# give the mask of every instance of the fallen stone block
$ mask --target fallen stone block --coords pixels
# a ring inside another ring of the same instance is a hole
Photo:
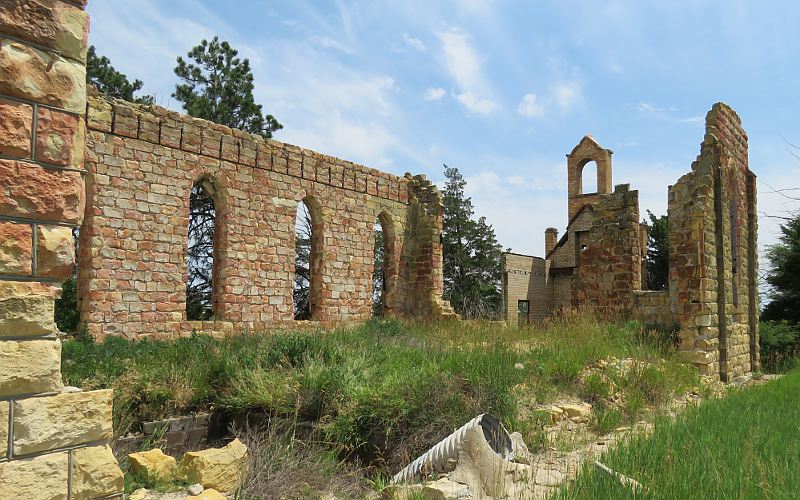
[[[248,455],[247,448],[240,440],[236,439],[222,448],[212,448],[202,451],[185,453],[180,463],[180,467],[188,482],[201,484],[206,488],[227,492],[234,491],[242,479],[246,471]]]
[[[131,469],[134,473],[143,475],[148,478],[159,478],[168,480],[174,477],[176,472],[177,462],[175,458],[165,454],[161,449],[155,448],[148,451],[129,454],[128,456]]]

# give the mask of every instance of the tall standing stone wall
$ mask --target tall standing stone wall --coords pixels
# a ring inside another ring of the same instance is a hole
[[[83,499],[121,496],[124,479],[107,442],[111,437],[112,391],[84,391],[63,387],[60,368],[61,348],[53,321],[54,300],[60,293],[60,282],[72,273],[74,258],[71,229],[82,221],[84,205],[85,63],[89,19],[83,8],[86,2],[53,0],[0,0],[0,499]]]
[[[373,226],[379,220],[385,233],[386,312],[426,319],[450,314],[449,305],[442,301],[441,194],[425,177],[399,177],[291,145],[256,136],[154,106],[148,107],[92,95],[88,103],[87,182],[88,212],[81,230],[79,292],[80,315],[95,336],[118,334],[130,337],[146,335],[172,336],[197,330],[214,333],[290,324],[293,320],[293,291],[295,263],[295,217],[301,200],[310,207],[313,229],[311,300],[312,319],[326,325],[364,320],[372,314]],[[186,300],[189,193],[199,179],[212,183],[217,211],[215,267],[213,289],[214,321],[186,321]]]
[[[586,234],[585,240],[578,248],[579,257],[573,283],[573,300],[575,305],[588,304],[601,308],[611,308],[632,309],[635,304],[634,292],[641,289],[642,278],[641,273],[644,252],[641,235],[642,229],[639,219],[638,191],[631,191],[628,184],[617,186],[612,194],[603,196],[594,206],[594,213],[590,230]]]
[[[699,156],[692,166],[692,171],[681,178],[669,191],[668,211],[669,215],[670,294],[680,325],[681,348],[685,355],[705,373],[718,373],[724,382],[759,369],[757,261],[757,221],[755,175],[748,169],[747,138],[737,114],[727,105],[717,102],[706,116],[706,132]]]
[[[510,253],[503,253],[501,257],[501,270],[503,282],[503,299],[504,317],[513,324],[518,317],[518,304],[520,300],[529,301],[527,323],[534,321],[540,321],[546,318],[552,308],[552,301],[553,295],[547,275],[547,266],[544,258]]]

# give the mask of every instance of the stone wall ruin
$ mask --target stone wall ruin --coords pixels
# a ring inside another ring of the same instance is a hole
[[[452,316],[450,306],[442,300],[441,197],[436,187],[422,175],[400,177],[287,144],[263,138],[167,110],[91,95],[88,102],[86,151],[88,211],[80,232],[79,303],[82,318],[93,335],[156,336],[167,337],[197,331],[220,333],[293,325],[294,225],[299,201],[308,205],[313,225],[311,299],[312,319],[325,326],[367,320],[372,312],[373,224],[379,219],[385,232],[386,314],[424,319]],[[197,181],[210,182],[217,209],[216,250],[213,290],[214,316],[213,321],[186,321],[186,260],[189,192]]]
[[[530,311],[538,311],[525,322],[553,313],[563,307],[587,305],[603,310],[620,310],[643,322],[678,326],[681,353],[705,374],[718,374],[721,380],[728,381],[759,370],[757,260],[757,224],[755,176],[748,166],[747,138],[737,114],[727,105],[717,102],[707,114],[705,135],[700,154],[689,172],[669,188],[668,204],[669,226],[669,290],[642,290],[647,240],[646,227],[640,223],[638,192],[623,184],[611,189],[611,151],[602,147],[590,136],[585,136],[567,157],[569,222],[565,233],[560,240],[554,227],[545,231],[545,271],[536,283],[529,274],[519,273],[519,262],[536,263],[537,257],[505,254],[502,262],[506,320],[515,322],[516,301],[528,300]],[[598,193],[582,193],[582,168],[590,162],[597,163]]]
[[[0,0],[0,499],[59,499],[122,498],[123,476],[108,444],[112,434],[112,394],[110,390],[86,391],[63,386],[61,374],[61,343],[56,334],[53,312],[55,298],[60,294],[60,282],[71,274],[74,263],[72,227],[81,223],[84,211],[85,67],[88,27],[85,2],[53,0]]]

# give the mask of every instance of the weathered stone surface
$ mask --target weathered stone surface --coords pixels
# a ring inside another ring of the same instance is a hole
[[[124,488],[124,476],[122,471],[119,467],[110,446],[106,445],[76,449],[73,453],[72,468],[72,500],[84,500],[122,493]]]
[[[38,113],[36,139],[36,159],[41,161],[74,168],[80,168],[83,162],[85,133],[85,122],[76,115],[61,112],[45,108],[39,108]]]
[[[68,452],[57,453],[44,455],[33,458],[0,463],[0,498],[4,499],[47,500],[66,500],[68,490]]]
[[[198,483],[194,483],[196,484],[190,485],[187,489],[187,493],[190,495],[198,495],[203,492],[204,489],[202,485]]]
[[[592,407],[590,404],[581,402],[579,403],[566,403],[558,404],[558,406],[567,416],[571,420],[578,422],[582,422],[588,420]]]
[[[212,448],[197,452],[189,452],[185,453],[180,463],[190,483],[200,483],[206,488],[211,488],[221,491],[229,492],[235,490],[246,471],[248,454],[246,446],[237,439],[222,448]]]
[[[39,225],[38,229],[37,242],[37,276],[68,278],[72,273],[75,261],[74,245],[71,227],[59,226],[49,226]]]
[[[0,177],[3,181],[3,188],[0,192],[0,214],[35,219],[68,222],[78,224],[82,218],[85,198],[81,176],[78,172],[45,169],[28,163],[10,160],[0,160]]]
[[[199,495],[190,496],[185,497],[188,500],[227,500],[227,497],[215,489],[211,488],[203,490]]]
[[[45,335],[55,331],[54,319],[54,302],[57,289],[40,283],[24,282],[0,281],[0,337]]]
[[[0,222],[0,274],[30,275],[32,268],[32,229],[30,225],[10,222]]]
[[[0,99],[0,154],[7,156],[12,156],[24,158],[30,157],[31,151],[31,140],[33,117],[33,109],[31,105],[3,99]]]
[[[6,396],[58,391],[62,386],[60,367],[61,342],[55,339],[47,340],[0,341],[0,397]]]
[[[8,423],[9,401],[2,401],[0,404],[0,459],[7,457],[7,445],[3,445],[7,442],[8,434]]]
[[[112,435],[112,390],[100,390],[88,392],[59,394],[54,396],[27,399],[14,402],[14,453],[19,455],[90,442],[110,439]]]
[[[169,479],[174,476],[177,462],[174,457],[164,454],[161,449],[156,448],[143,452],[132,453],[128,455],[130,467],[133,472],[151,478],[156,478]]]
[[[86,99],[85,67],[80,63],[0,37],[0,66],[4,70],[0,75],[0,93],[50,105],[81,114],[85,111]]]
[[[83,61],[86,57],[88,28],[88,15],[80,8],[58,0],[8,0],[0,11],[0,32],[8,34],[58,51],[66,56]]]

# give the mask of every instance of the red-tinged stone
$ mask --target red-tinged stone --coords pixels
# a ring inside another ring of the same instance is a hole
[[[45,169],[35,165],[15,160],[0,160],[0,215],[22,217],[33,219],[66,222],[78,224],[82,220],[85,197],[81,175],[77,172]]]
[[[0,222],[0,274],[26,275],[30,275],[32,270],[32,229],[30,225],[26,224],[19,224],[11,222]]]
[[[76,168],[80,168],[83,161],[83,157],[85,133],[85,124],[78,116],[45,108],[39,108],[38,113],[36,140],[36,160]]]
[[[61,226],[45,226],[39,225],[37,235],[37,264],[36,275],[57,278],[67,278],[71,276],[75,262],[74,245],[71,227]]]
[[[0,11],[0,32],[50,48],[74,59],[85,60],[88,44],[88,15],[80,7],[58,0],[5,0]]]
[[[27,104],[1,99],[0,100],[0,155],[26,158],[30,157],[31,149],[31,139],[33,116],[33,107]]]

